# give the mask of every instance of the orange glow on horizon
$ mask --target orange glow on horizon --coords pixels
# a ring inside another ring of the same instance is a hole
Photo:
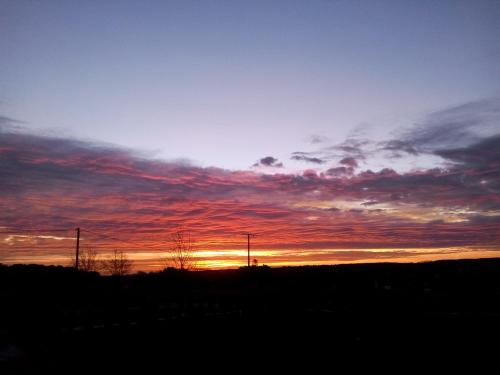
[[[325,249],[317,248],[265,249],[260,246],[251,249],[251,260],[257,259],[258,265],[265,265],[273,267],[315,265],[328,265],[384,262],[411,263],[450,259],[500,257],[500,247],[472,247],[412,248],[359,248]],[[37,236],[9,236],[0,237],[0,243],[10,248],[10,256],[6,256],[4,251],[1,262],[5,264],[26,263],[36,263],[48,265],[70,265],[74,250],[74,239],[66,236],[51,236],[47,235]],[[105,258],[115,248],[124,251],[132,262],[134,271],[158,271],[167,267],[168,254],[166,250],[167,246],[164,242],[159,243],[149,242],[142,249],[132,250],[124,243],[111,243],[83,240],[81,242],[82,250],[87,246],[95,249],[101,258]],[[196,244],[194,255],[198,270],[219,269],[234,269],[247,265],[247,248],[243,247],[240,240],[239,248],[205,249]],[[29,245],[34,245],[47,250],[33,254],[26,245],[26,240]],[[52,241],[64,244],[64,249],[51,247]],[[205,245],[214,245],[216,241],[203,241]],[[21,242],[13,242],[13,238],[17,238]]]
[[[256,171],[234,171],[213,167],[207,168],[183,163],[142,158],[127,150],[108,148],[89,143],[18,133],[4,135],[0,153],[7,166],[0,202],[2,206],[2,219],[0,223],[0,263],[20,263],[68,264],[74,250],[76,226],[81,228],[81,248],[91,248],[104,257],[115,249],[125,251],[135,263],[137,271],[163,269],[172,234],[180,230],[188,231],[198,252],[196,258],[201,268],[231,268],[247,265],[245,232],[256,234],[251,240],[251,258],[269,266],[371,262],[414,262],[439,259],[496,256],[500,248],[500,198],[492,172],[497,166],[497,143],[492,141],[469,150],[473,163],[456,163],[447,168],[413,170],[403,173],[387,168],[376,171],[359,169],[344,177],[332,174],[330,169],[308,169],[291,173],[281,169],[275,173],[263,174]],[[478,151],[485,151],[483,164],[474,167]]]

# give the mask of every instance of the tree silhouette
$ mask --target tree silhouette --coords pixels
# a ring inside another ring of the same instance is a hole
[[[80,252],[79,261],[79,269],[84,271],[91,272],[97,272],[99,267],[99,261],[97,251],[90,247],[87,247]]]
[[[178,231],[171,235],[170,241],[171,241],[170,245],[168,249],[168,255],[166,261],[168,267],[174,267],[183,270],[193,270],[197,268],[197,264],[196,259],[194,255],[196,251],[191,238],[190,232],[186,231]]]
[[[91,272],[98,272],[101,267],[101,262],[99,259],[98,252],[90,246],[80,249],[79,254],[79,262],[78,269],[82,271]],[[71,259],[71,266],[74,267],[76,266],[76,257],[74,253]]]
[[[107,273],[114,276],[122,276],[127,274],[131,272],[132,263],[124,252],[120,250],[115,249],[111,256],[101,262],[103,270]]]

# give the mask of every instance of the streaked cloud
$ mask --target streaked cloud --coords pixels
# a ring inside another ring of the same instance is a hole
[[[258,162],[253,165],[253,167],[260,167],[258,166],[270,167],[279,168],[283,167],[283,163],[279,162],[279,160],[271,156],[266,156],[268,157],[261,158]]]
[[[279,264],[294,257],[296,262],[357,261],[365,259],[422,259],[406,249],[425,249],[464,248],[470,255],[472,247],[495,251],[500,248],[500,135],[484,135],[472,143],[458,147],[420,148],[441,158],[444,163],[438,167],[399,172],[387,167],[373,170],[360,168],[357,160],[367,157],[363,150],[368,142],[350,140],[335,148],[340,157],[330,163],[305,160],[327,169],[308,169],[293,173],[277,167],[274,174],[200,167],[186,162],[150,159],[130,150],[103,144],[31,134],[3,126],[0,135],[0,204],[2,208],[0,227],[10,229],[10,233],[0,234],[0,244],[4,256],[10,261],[28,256],[60,256],[72,247],[58,238],[66,238],[69,234],[45,233],[26,234],[23,230],[37,228],[83,228],[89,231],[83,238],[83,242],[107,250],[116,245],[137,253],[165,248],[169,233],[181,227],[190,230],[203,251],[227,251],[244,246],[241,233],[248,231],[259,233],[254,244],[256,251],[291,251],[288,255],[266,256],[266,262]],[[269,155],[259,160],[258,166],[281,167],[281,162]],[[95,236],[91,233],[103,233],[124,243]],[[293,154],[305,158],[316,158],[306,152]],[[366,249],[379,249],[380,254],[369,253]],[[204,261],[211,264],[208,256]],[[420,147],[416,141],[412,145]]]
[[[318,157],[308,156],[307,153],[301,152],[294,152],[292,155],[291,159],[293,160],[306,162],[316,164],[323,164],[327,161]]]
[[[325,143],[329,141],[329,138],[323,135],[317,134],[313,134],[308,139],[311,144],[318,144]]]

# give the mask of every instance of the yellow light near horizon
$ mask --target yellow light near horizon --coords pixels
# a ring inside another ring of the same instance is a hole
[[[214,260],[201,260],[203,261],[198,261],[197,264],[198,268],[209,269],[227,269],[238,268],[244,265],[241,261],[236,261]]]
[[[408,262],[412,263],[445,259],[500,257],[500,247],[470,247],[412,248],[324,249],[256,249],[251,251],[251,259],[257,259],[259,264],[264,264],[277,267],[282,266],[322,265],[333,264],[391,262],[399,263]],[[41,252],[34,254],[22,250],[18,251],[13,249],[5,242],[1,262],[5,264],[30,263],[69,265],[69,261],[74,253],[74,245],[63,251],[57,249],[53,250],[48,246]],[[200,269],[222,269],[236,268],[247,265],[247,249],[223,249],[219,250],[201,249],[193,254]],[[167,251],[128,251],[124,249],[125,253],[134,264],[134,271],[157,271],[166,267]],[[101,259],[106,258],[111,251],[97,251]]]

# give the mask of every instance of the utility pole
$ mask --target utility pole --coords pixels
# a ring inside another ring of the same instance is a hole
[[[248,267],[250,267],[250,233],[247,233],[247,242],[248,256],[248,260],[247,258],[248,263]]]
[[[243,234],[247,236],[247,264],[249,268],[250,266],[250,237],[255,235],[251,233],[245,233]]]
[[[79,252],[80,234],[80,227],[76,228],[76,254],[75,265],[75,269],[78,270],[79,268]]]

